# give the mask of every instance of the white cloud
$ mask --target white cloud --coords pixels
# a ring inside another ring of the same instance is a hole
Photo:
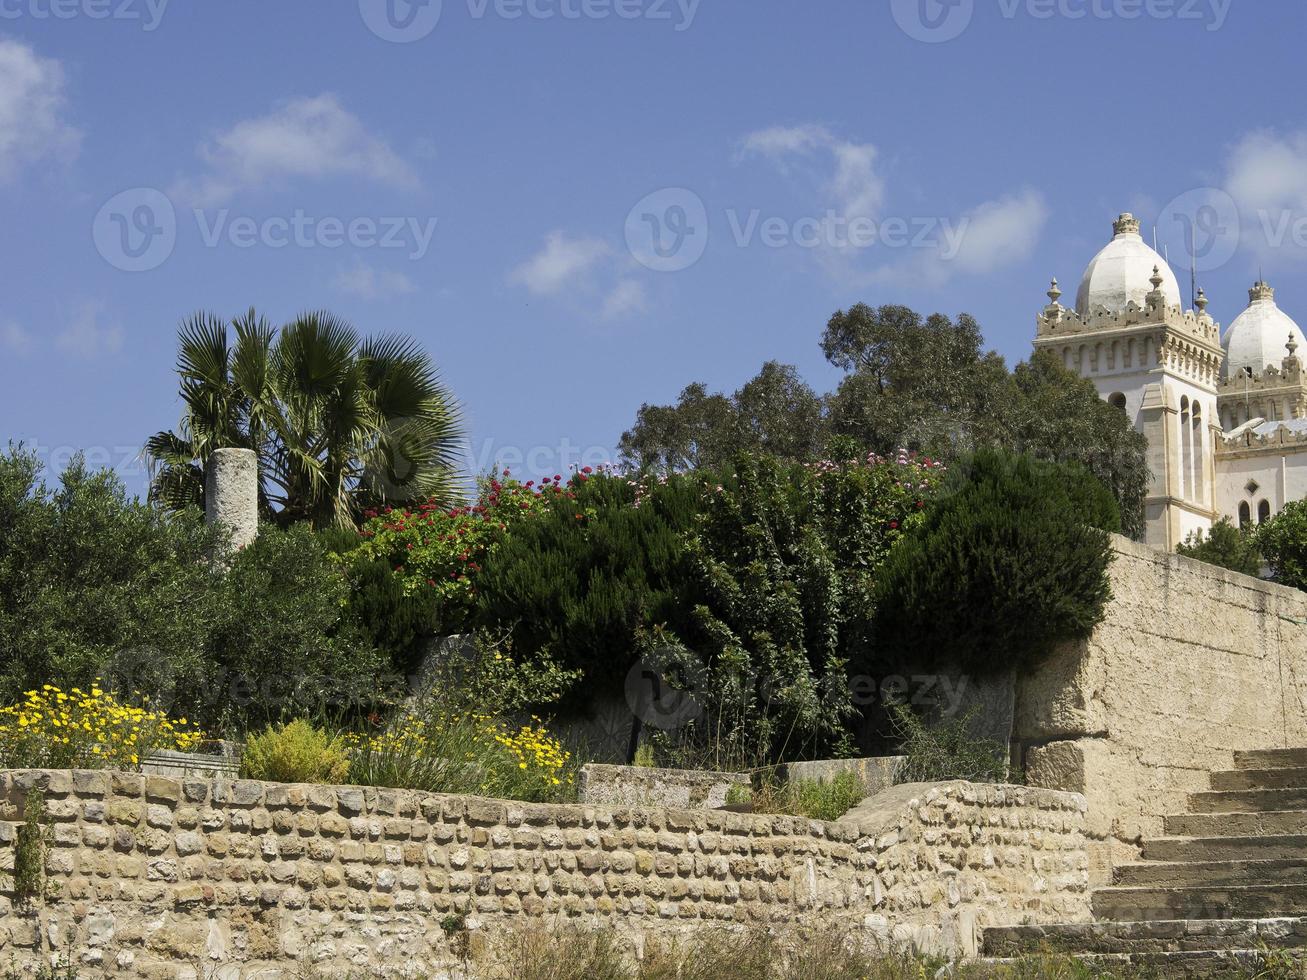
[[[21,327],[16,323],[8,321],[0,323],[0,348],[6,349],[15,354],[24,354],[30,351],[32,346],[31,336]]]
[[[894,284],[935,287],[941,286],[959,275],[985,275],[1028,258],[1040,239],[1050,212],[1042,194],[1030,188],[1020,193],[983,203],[956,219],[930,219],[937,222],[920,247],[910,248],[902,259],[876,269],[864,280],[870,284]]]
[[[286,101],[268,114],[239,122],[200,147],[199,154],[209,168],[207,173],[180,181],[174,189],[179,197],[207,206],[225,203],[241,190],[261,188],[287,179],[355,176],[399,187],[416,187],[419,179],[409,165],[394,152],[386,142],[368,131],[360,119],[345,109],[332,94]]]
[[[760,129],[741,140],[739,158],[762,157],[782,170],[807,177],[816,189],[803,237],[798,221],[790,223],[791,235],[832,277],[851,284],[916,281],[938,285],[958,274],[986,274],[1028,256],[1037,242],[1048,217],[1043,197],[1032,189],[981,204],[959,217],[923,215],[918,208],[912,214],[887,214],[888,186],[879,169],[880,155],[876,145],[840,138],[820,124]],[[814,220],[818,229],[815,239],[809,231]]]
[[[1258,131],[1245,136],[1231,154],[1228,166],[1227,189],[1244,211],[1285,207],[1302,209],[1307,206],[1307,131],[1283,137],[1270,131]]]
[[[644,285],[640,281],[632,279],[622,279],[608,294],[603,304],[602,315],[605,319],[613,319],[634,313],[644,312],[648,306],[648,299]]]
[[[825,127],[811,124],[795,127],[773,127],[756,131],[746,136],[742,142],[740,153],[742,157],[755,154],[775,159],[782,159],[790,155],[809,152],[817,148],[829,146],[837,142]]]
[[[340,270],[333,281],[335,288],[342,292],[368,299],[384,298],[399,295],[411,294],[416,291],[416,287],[410,278],[404,273],[384,269],[380,270],[359,261],[352,266]]]
[[[120,325],[103,323],[103,310],[94,304],[88,304],[82,308],[69,325],[54,338],[58,349],[74,356],[85,358],[92,358],[117,353],[123,347],[124,331]]]
[[[1020,193],[982,204],[966,214],[958,226],[961,235],[956,253],[952,258],[962,272],[969,274],[987,274],[1026,259],[1031,255],[1050,214],[1044,196],[1031,188]]]
[[[884,202],[885,183],[876,170],[878,151],[874,145],[839,139],[823,126],[810,124],[796,127],[776,127],[756,131],[746,136],[741,144],[740,158],[756,155],[769,159],[786,172],[796,156],[807,160],[811,174],[821,185],[822,193],[829,199],[823,203],[844,218],[875,217]],[[814,155],[827,155],[831,158],[818,167],[811,161]]]
[[[582,237],[570,238],[561,230],[548,235],[542,249],[510,274],[510,282],[523,285],[536,295],[553,295],[567,288],[584,288],[597,265],[611,254],[611,247],[601,239]]]
[[[39,57],[32,48],[15,41],[0,40],[0,183],[13,179],[22,168],[47,159],[65,164],[76,156],[80,146],[80,133],[65,121],[65,80],[62,65],[56,60]]]

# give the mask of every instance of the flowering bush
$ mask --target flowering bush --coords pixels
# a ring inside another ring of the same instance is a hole
[[[347,566],[355,570],[376,560],[384,560],[401,582],[404,595],[435,600],[435,620],[431,628],[446,633],[457,633],[468,625],[479,577],[490,554],[508,532],[549,503],[575,501],[575,486],[585,481],[593,471],[587,467],[565,482],[560,474],[541,483],[515,481],[508,470],[484,480],[477,500],[473,505],[448,509],[429,501],[412,509],[391,509],[367,512],[361,532],[363,544],[346,555]],[[584,514],[576,514],[575,520],[584,520]]]
[[[353,756],[351,779],[362,785],[417,789],[430,792],[475,794],[497,798],[542,801],[566,799],[574,790],[571,756],[537,717],[515,729],[498,718],[470,711],[457,711],[438,703],[428,703],[402,716],[375,732],[346,736]]]
[[[124,703],[96,685],[86,692],[74,687],[67,693],[52,685],[45,685],[39,690],[28,691],[24,701],[0,710],[0,768],[92,768],[137,770],[148,753],[163,749],[194,751],[203,739],[203,733],[191,727],[185,718],[172,720],[163,712],[148,708],[149,696],[140,698],[145,707]]]

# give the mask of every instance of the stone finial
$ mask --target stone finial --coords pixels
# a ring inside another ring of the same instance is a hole
[[[1160,291],[1165,280],[1164,279],[1160,272],[1160,267],[1155,265],[1153,269],[1153,274],[1149,281],[1153,285],[1154,291]]]
[[[1296,358],[1296,352],[1299,346],[1293,333],[1290,333],[1286,347],[1290,359]]]
[[[1063,293],[1060,289],[1059,283],[1056,277],[1053,277],[1050,288],[1047,294],[1050,300],[1052,305],[1057,305],[1059,300]]]
[[[1200,287],[1197,292],[1197,296],[1195,300],[1195,305],[1198,310],[1200,315],[1205,315],[1210,302],[1205,293],[1204,289]]]
[[[1275,292],[1274,288],[1263,280],[1259,279],[1249,291],[1250,304],[1260,301],[1267,300],[1274,300]]]
[[[206,518],[208,523],[226,528],[230,539],[230,551],[240,551],[254,541],[258,533],[258,497],[259,481],[257,457],[253,451],[245,449],[218,449],[210,455],[205,468],[205,486]]]
[[[1131,213],[1125,212],[1120,215],[1113,224],[1114,235],[1119,236],[1129,234],[1139,234],[1141,226],[1141,221]]]

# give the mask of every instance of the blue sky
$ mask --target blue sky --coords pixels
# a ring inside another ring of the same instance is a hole
[[[131,458],[147,435],[176,423],[175,334],[179,320],[200,309],[231,316],[253,305],[277,322],[308,308],[330,307],[367,333],[410,332],[430,350],[465,407],[472,469],[503,460],[531,474],[610,456],[641,401],[668,402],[692,379],[731,391],[771,358],[793,363],[821,390],[836,382],[817,345],[829,314],[861,300],[978,316],[990,344],[1013,361],[1025,357],[1050,275],[1070,293],[1120,210],[1140,213],[1188,281],[1183,214],[1196,219],[1202,281],[1223,324],[1240,312],[1259,267],[1278,287],[1282,307],[1307,319],[1307,119],[1295,73],[1307,10],[1298,0],[504,0],[452,0],[411,7],[403,0],[222,0],[0,0],[0,436],[34,443],[57,466],[78,446],[145,486]]]

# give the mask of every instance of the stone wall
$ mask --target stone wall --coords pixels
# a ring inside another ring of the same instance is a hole
[[[726,805],[729,791],[734,785],[747,793],[752,787],[749,773],[726,773],[703,770],[672,770],[646,767],[588,764],[582,767],[578,782],[578,795],[582,803],[644,808],[654,807],[697,810],[704,809],[720,809]]]
[[[11,868],[13,837],[29,792],[43,789],[53,831],[46,865],[56,893],[33,911],[18,911],[9,892],[0,893],[0,962],[32,963],[63,947],[97,976],[170,977],[299,976],[311,966],[318,976],[395,974],[412,969],[443,976],[465,950],[486,963],[513,928],[573,926],[612,929],[630,952],[711,927],[841,927],[957,951],[973,951],[976,926],[1088,919],[1083,798],[1071,794],[957,783],[897,788],[835,823],[733,813],[510,803],[400,791],[65,771],[0,772],[0,857]]]
[[[1111,575],[1114,594],[1104,622],[1089,640],[1068,645],[1042,667],[1019,681],[1014,735],[1031,784],[1082,793],[1087,797],[1092,873],[1095,884],[1104,882],[1113,862],[1136,858],[1140,839],[1162,835],[1162,816],[1187,810],[1187,794],[1208,789],[1209,772],[1232,768],[1234,751],[1307,745],[1307,595],[1117,538]]]

